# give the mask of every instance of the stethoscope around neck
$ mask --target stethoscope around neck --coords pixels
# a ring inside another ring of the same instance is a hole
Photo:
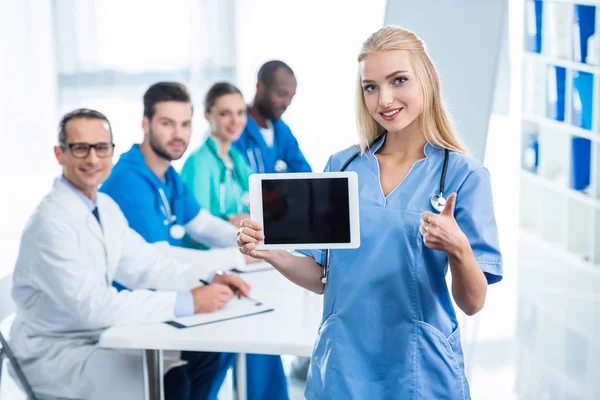
[[[242,202],[242,198],[239,187],[233,181],[233,166],[229,163],[222,159],[225,166],[225,170],[224,173],[221,173],[219,184],[219,198],[220,212],[222,216],[226,216],[226,185],[227,177],[232,182],[232,186],[235,193],[235,197],[237,209],[237,214],[241,214],[243,211]]]
[[[171,225],[169,229],[169,233],[173,239],[178,240],[182,239],[185,234],[185,229],[183,226],[176,223],[177,219],[176,215],[174,215],[172,208],[169,202],[163,189],[159,188],[159,195],[162,204],[160,206],[161,211],[164,217],[163,224],[167,226]]]
[[[232,186],[235,193],[236,206],[238,215],[243,212],[242,197],[240,189],[233,181],[233,176],[235,172],[233,162],[224,158],[222,154],[220,154],[218,145],[215,140],[215,148],[208,146],[215,156],[223,163],[225,170],[219,175],[219,208],[221,216],[226,217],[226,185],[227,177],[232,182]]]
[[[260,147],[257,145],[247,136],[246,139],[247,157],[251,165],[252,169],[259,173],[265,173],[266,171],[264,161]],[[279,149],[276,142],[277,138],[274,136],[272,149],[274,147],[276,154],[276,161],[274,167],[275,172],[279,173],[283,173],[287,172],[288,167],[286,162],[279,156]]]
[[[430,198],[430,203],[434,210],[441,213],[444,209],[446,204],[446,199],[444,198],[445,180],[447,170],[449,155],[449,149],[445,149],[444,160],[439,185],[439,193],[433,194]],[[324,285],[328,282],[330,260],[330,252],[328,248],[325,252],[324,267],[323,276],[321,280]],[[347,160],[340,170],[340,172],[344,172],[351,163],[356,159],[361,156],[361,151],[359,151]],[[379,136],[368,146],[371,147],[383,137]]]

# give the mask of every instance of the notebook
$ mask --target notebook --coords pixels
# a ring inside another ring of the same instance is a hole
[[[258,301],[247,297],[235,297],[220,310],[213,313],[204,313],[186,317],[178,318],[174,320],[165,322],[168,324],[180,329],[220,322],[269,312],[275,309]]]

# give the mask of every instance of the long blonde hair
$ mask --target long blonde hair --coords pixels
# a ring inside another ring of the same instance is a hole
[[[455,135],[449,117],[442,100],[439,77],[434,65],[426,51],[422,40],[410,31],[396,26],[387,26],[372,34],[363,44],[358,57],[359,63],[372,53],[391,50],[409,50],[411,54],[411,59],[416,78],[422,88],[423,100],[423,109],[420,119],[420,128],[426,140],[439,147],[464,153],[467,152]],[[357,122],[360,139],[360,147],[362,152],[366,151],[371,143],[385,132],[384,128],[371,117],[365,103],[361,78],[359,70],[357,81]]]

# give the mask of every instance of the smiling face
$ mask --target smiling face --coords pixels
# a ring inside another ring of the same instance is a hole
[[[63,177],[92,200],[95,196],[98,186],[107,179],[111,171],[112,165],[112,151],[109,156],[99,157],[95,149],[90,149],[88,155],[82,158],[76,157],[73,149],[57,146],[54,149],[55,155],[58,161],[63,168]],[[108,144],[112,143],[112,136],[110,132],[109,126],[105,121],[95,118],[75,118],[67,122],[65,127],[66,133],[66,144],[97,144],[101,143]]]
[[[370,116],[387,131],[392,133],[401,131],[417,122],[423,110],[423,96],[422,89],[415,75],[411,61],[411,53],[407,50],[390,50],[371,53],[360,62],[360,74],[364,101]]]
[[[255,103],[262,115],[267,118],[273,120],[279,120],[290,105],[296,92],[297,85],[295,77],[292,73],[280,66],[274,73],[273,78],[273,82],[269,85],[259,81],[257,85],[257,91]]]
[[[205,116],[210,126],[211,134],[221,142],[225,142],[230,143],[236,141],[240,136],[246,124],[247,119],[246,114],[246,105],[241,94],[237,93],[233,93],[223,95],[217,98],[209,111],[205,112]]]

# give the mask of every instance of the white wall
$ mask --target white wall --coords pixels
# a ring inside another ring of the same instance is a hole
[[[473,156],[481,161],[484,155],[489,119],[494,99],[497,67],[500,57],[502,45],[502,35],[506,35],[506,16],[508,0],[454,0],[450,1],[434,0],[394,0],[387,3],[385,24],[393,24],[402,26],[415,32],[426,44],[428,52],[434,61],[440,75],[444,97],[451,112],[458,131]]]
[[[53,45],[51,22],[51,2],[47,0],[5,0],[0,6],[0,113],[0,137],[3,150],[0,159],[0,184],[2,188],[0,198],[0,209],[3,215],[0,224],[0,279],[13,269],[20,234],[27,219],[40,199],[50,188],[53,176],[58,172],[51,147],[56,141],[56,82],[54,70]]]
[[[298,83],[297,94],[283,118],[290,126],[314,171],[321,171],[331,154],[358,142],[358,136],[356,132],[354,102],[356,73],[358,67],[356,58],[362,42],[373,32],[382,27],[385,4],[385,0],[366,0],[354,1],[332,0],[328,1],[310,0],[301,1],[291,0],[239,0],[237,10],[237,82],[247,101],[251,102],[254,96],[257,71],[262,64],[271,59],[280,59],[289,64],[296,74]]]

